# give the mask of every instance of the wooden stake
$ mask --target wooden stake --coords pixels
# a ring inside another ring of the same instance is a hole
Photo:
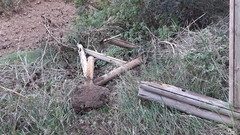
[[[86,73],[87,81],[86,82],[90,84],[94,83],[93,82],[94,68],[94,57],[93,56],[89,56],[88,58],[87,67]]]
[[[83,46],[81,44],[77,44],[77,46],[79,50],[78,51],[81,63],[81,66],[83,71],[83,75],[86,77],[87,64],[87,60],[86,55],[84,51]]]
[[[104,61],[114,64],[118,66],[121,66],[127,63],[126,61],[121,60],[108,56],[105,55],[94,51],[88,49],[84,49],[86,53],[95,57]]]
[[[138,57],[140,58],[135,59],[130,62],[129,62],[126,64],[116,69],[115,69],[109,73],[102,76],[94,80],[94,83],[98,85],[103,85],[117,76],[126,70],[133,68],[141,64],[142,62],[142,58]]]

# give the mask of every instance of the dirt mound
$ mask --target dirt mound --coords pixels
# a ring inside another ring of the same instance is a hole
[[[76,113],[77,112],[82,112],[89,111],[89,109],[99,108],[100,107],[105,104],[109,102],[109,93],[110,93],[109,89],[106,88],[93,85],[82,85],[78,86],[76,91],[73,97],[72,101],[72,105]]]
[[[19,50],[23,50],[32,49],[36,48],[40,46],[42,42],[41,41],[50,39],[49,36],[49,31],[54,32],[54,36],[61,37],[66,35],[70,27],[71,19],[75,13],[75,9],[73,4],[66,4],[61,0],[47,1],[41,0],[30,2],[21,5],[18,11],[14,15],[10,17],[5,15],[4,13],[0,14],[0,56],[4,54],[13,52]]]

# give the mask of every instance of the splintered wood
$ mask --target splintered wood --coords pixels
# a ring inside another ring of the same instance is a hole
[[[161,103],[163,103],[168,106],[171,107],[178,109],[181,111],[207,119],[217,121],[215,122],[225,123],[230,125],[240,123],[240,109],[234,109],[229,103],[216,99],[199,94],[173,86],[165,84],[160,84],[153,82],[141,82],[139,89],[138,96],[142,98],[154,101]]]

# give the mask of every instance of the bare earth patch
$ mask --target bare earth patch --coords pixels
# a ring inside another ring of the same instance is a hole
[[[42,40],[47,39],[49,35],[46,29],[48,26],[52,28],[51,31],[54,31],[54,35],[61,36],[66,35],[70,27],[71,23],[71,19],[75,13],[75,9],[72,3],[65,3],[61,0],[53,0],[51,1],[39,0],[37,1],[29,2],[22,5],[19,9],[14,15],[10,17],[5,15],[4,13],[0,15],[0,57],[4,54],[14,52],[18,50],[27,50],[36,48],[40,46]]]

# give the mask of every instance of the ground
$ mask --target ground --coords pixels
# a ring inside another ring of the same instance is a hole
[[[14,52],[18,50],[27,50],[36,48],[40,46],[43,40],[48,38],[49,34],[48,34],[47,30],[54,31],[54,35],[57,35],[57,37],[64,35],[68,32],[71,24],[71,19],[75,14],[75,9],[72,3],[65,3],[61,0],[36,0],[38,1],[27,2],[21,5],[18,10],[10,15],[5,12],[0,14],[0,57],[4,54]],[[48,26],[51,24],[51,27]]]

